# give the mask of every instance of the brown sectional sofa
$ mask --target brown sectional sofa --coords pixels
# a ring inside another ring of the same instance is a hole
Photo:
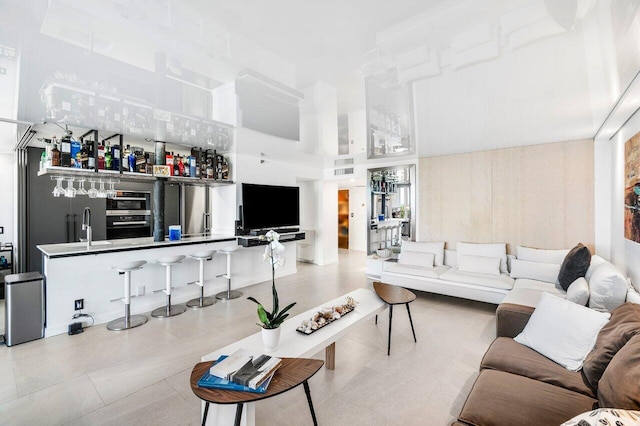
[[[559,425],[577,415],[601,407],[635,410],[640,409],[640,320],[640,304],[625,303],[611,312],[611,318],[599,333],[594,349],[587,355],[582,371],[572,372],[512,339],[524,328],[526,322],[498,325],[499,335],[486,352],[480,366],[480,373],[454,425],[495,426]],[[516,311],[515,318],[524,319],[527,315],[525,307]],[[504,313],[510,314],[513,307],[506,306]]]

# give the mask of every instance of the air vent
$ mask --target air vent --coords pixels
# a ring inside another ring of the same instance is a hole
[[[341,158],[343,159],[338,159],[334,160],[334,165],[337,166],[341,166],[354,164],[354,159],[352,158]]]
[[[354,168],[352,167],[350,167],[348,168],[335,169],[334,172],[334,176],[349,175],[353,174],[354,172]]]

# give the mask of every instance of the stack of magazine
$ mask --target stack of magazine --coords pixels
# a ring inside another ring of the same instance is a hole
[[[273,376],[282,363],[280,358],[264,355],[255,355],[241,348],[229,356],[221,355],[215,363],[198,381],[198,386],[204,388],[209,388],[260,393],[265,393]]]

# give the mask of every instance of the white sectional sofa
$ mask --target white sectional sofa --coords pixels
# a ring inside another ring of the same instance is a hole
[[[576,282],[565,292],[557,282],[558,273],[569,250],[550,250],[516,247],[516,256],[506,254],[506,244],[482,244],[458,243],[456,251],[444,249],[444,242],[408,242],[404,241],[398,259],[383,262],[381,281],[408,288],[497,304],[506,304],[534,308],[540,299],[543,292],[551,293],[600,310],[611,310],[625,302],[628,287],[627,278],[610,263],[598,256],[593,256],[585,277],[585,282]]]

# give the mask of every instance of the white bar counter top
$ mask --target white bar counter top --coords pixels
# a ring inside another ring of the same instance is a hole
[[[135,250],[157,248],[163,248],[173,246],[196,244],[222,242],[234,242],[238,238],[232,235],[213,234],[206,236],[187,237],[179,240],[167,240],[156,242],[152,237],[121,239],[93,241],[91,247],[87,249],[87,242],[81,242],[39,245],[37,247],[44,255],[52,258],[57,257],[79,256],[128,250],[126,251]]]

